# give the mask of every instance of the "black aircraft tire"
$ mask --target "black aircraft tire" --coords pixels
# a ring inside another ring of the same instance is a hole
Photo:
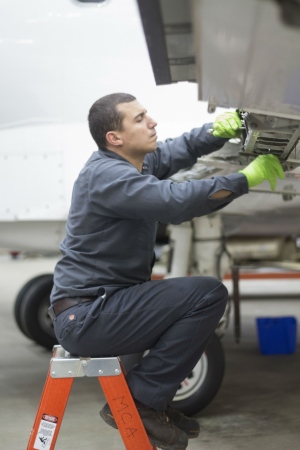
[[[52,349],[57,342],[54,332],[51,318],[48,315],[47,311],[50,303],[49,299],[53,283],[53,275],[51,274],[36,277],[28,282],[20,291],[17,297],[15,305],[15,315],[17,323],[22,332],[38,344],[48,349]]]
[[[18,327],[22,332],[24,334],[29,338],[32,339],[32,335],[29,335],[28,330],[24,328],[21,318],[21,310],[24,296],[30,287],[38,280],[45,277],[45,276],[48,277],[48,275],[41,275],[29,280],[19,291],[15,300],[14,307],[14,317]]]
[[[180,385],[172,403],[172,406],[187,415],[192,415],[197,413],[210,403],[217,393],[221,385],[225,370],[225,360],[223,348],[219,338],[214,333],[204,353],[192,372]]]

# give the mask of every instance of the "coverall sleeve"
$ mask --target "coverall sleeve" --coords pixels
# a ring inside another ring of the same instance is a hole
[[[145,159],[145,163],[149,165],[149,171],[159,179],[166,179],[179,171],[179,170],[193,166],[197,162],[197,158],[210,153],[219,149],[229,140],[222,138],[217,138],[207,133],[207,130],[213,126],[209,123],[200,128],[196,128],[186,133],[179,137],[173,139],[169,139],[164,142],[159,142],[157,149],[154,153],[148,154]]]
[[[170,223],[177,224],[216,211],[225,206],[233,200],[248,191],[248,186],[246,178],[243,174],[234,174],[209,179],[184,181],[180,183],[169,180],[158,180],[155,176],[142,174],[133,166],[125,162],[113,160],[95,167],[90,177],[89,184],[89,201],[94,212],[103,216],[125,219],[159,221],[163,223]],[[231,196],[220,200],[212,199],[210,195],[222,189],[226,189],[232,192]]]

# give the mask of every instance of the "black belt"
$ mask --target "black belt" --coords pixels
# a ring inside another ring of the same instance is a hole
[[[52,319],[53,319],[61,313],[67,309],[78,304],[83,303],[94,301],[97,297],[98,296],[93,296],[95,297],[81,297],[67,298],[63,298],[53,303],[48,310],[48,313]]]

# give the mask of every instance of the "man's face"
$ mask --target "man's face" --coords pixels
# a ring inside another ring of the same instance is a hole
[[[118,131],[117,134],[123,142],[123,151],[133,155],[137,153],[145,154],[154,151],[157,147],[157,137],[155,128],[157,124],[152,118],[148,116],[145,108],[136,100],[128,103],[122,103],[117,106],[117,109],[124,114],[123,123],[123,131]]]

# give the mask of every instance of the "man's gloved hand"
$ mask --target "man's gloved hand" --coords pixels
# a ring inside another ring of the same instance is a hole
[[[284,179],[284,173],[281,165],[278,158],[272,154],[266,155],[260,155],[247,166],[238,172],[245,174],[248,182],[249,188],[253,187],[259,184],[265,180],[269,181],[271,189],[275,191],[277,177]]]
[[[216,137],[227,138],[232,138],[237,137],[241,134],[239,129],[242,125],[241,120],[237,112],[227,112],[222,114],[216,118],[213,124],[213,130],[212,134]]]

